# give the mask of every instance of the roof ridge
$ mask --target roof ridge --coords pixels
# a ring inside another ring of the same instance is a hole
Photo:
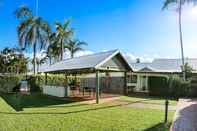
[[[67,61],[77,59],[86,57],[91,56],[99,55],[100,54],[112,52],[112,54],[117,51],[119,50],[117,49],[113,49],[115,50],[105,51],[96,53],[87,55],[80,56],[72,58],[65,59],[61,61],[55,63],[51,65],[51,66],[55,64],[59,64],[64,62]]]
[[[157,60],[181,60],[181,58],[156,58],[152,61]],[[183,58],[187,60],[190,59],[188,60],[196,59],[197,61],[197,58]]]
[[[119,50],[117,49],[113,49],[115,50],[104,51],[91,54],[80,56],[72,58],[68,58],[61,61],[66,61],[67,60],[79,58],[84,57],[90,56],[97,55],[104,53],[115,52]]]

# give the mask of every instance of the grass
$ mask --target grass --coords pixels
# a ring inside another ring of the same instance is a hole
[[[122,96],[121,95],[120,100],[124,101],[133,102],[138,102],[148,104],[155,104],[164,105],[165,103],[165,99],[156,97],[146,96],[131,96],[133,97],[126,96]],[[169,101],[169,105],[176,105],[177,103],[177,101],[175,100],[170,99]]]
[[[120,106],[112,102],[110,103],[98,104],[85,104],[80,102],[76,102],[68,100],[60,100],[53,97],[45,96],[39,94],[25,95],[21,96],[12,94],[13,95],[1,95],[0,100],[0,131],[7,131],[32,131],[36,130],[43,131],[52,131],[56,130],[61,131],[115,131],[165,131],[169,130],[170,122],[172,118],[174,112],[169,112],[169,122],[165,125],[162,123],[164,118],[164,111],[159,110],[143,109],[128,108],[123,106]]]

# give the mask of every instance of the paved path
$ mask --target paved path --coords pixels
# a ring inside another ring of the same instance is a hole
[[[128,107],[139,108],[148,109],[156,109],[165,110],[165,105],[155,104],[141,103],[132,103],[134,104],[129,104],[125,106]],[[168,106],[168,109],[172,111],[175,111],[176,110],[176,106]]]
[[[119,97],[112,97],[114,98],[110,98],[100,99],[100,103],[113,102],[117,103],[117,105],[126,107],[130,108],[134,108],[149,109],[154,109],[165,110],[165,105],[163,104],[164,105],[160,104],[157,104],[145,103],[137,101],[135,102],[131,102],[122,100],[121,101]],[[176,110],[176,106],[170,105],[168,107],[169,110],[174,111]],[[97,102],[94,100],[89,100],[91,101],[86,101],[83,103],[92,104]]]
[[[197,99],[180,99],[178,103],[177,108],[172,125],[171,130],[172,131],[197,131]]]

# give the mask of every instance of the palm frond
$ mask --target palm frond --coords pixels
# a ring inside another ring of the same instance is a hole
[[[172,3],[177,3],[179,1],[177,0],[165,0],[164,4],[163,5],[162,10],[163,10],[169,7],[169,5],[174,4]]]
[[[26,18],[24,19],[28,18],[33,17],[32,11],[26,6],[24,5],[20,7],[14,12],[14,13],[16,17],[20,19],[23,19]]]

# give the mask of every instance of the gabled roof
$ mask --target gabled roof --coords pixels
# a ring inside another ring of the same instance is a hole
[[[128,69],[129,70],[131,70],[131,68],[129,64],[127,62],[122,55],[119,50],[111,50],[113,51],[102,52],[90,55],[89,55],[78,57],[73,58],[64,60],[54,64],[50,66],[45,67],[45,69],[41,69],[43,70],[39,72],[53,72],[64,71],[81,70],[85,69],[88,70],[93,70],[100,69],[101,66],[106,62],[113,57],[117,55],[120,55],[122,58]]]
[[[155,70],[150,67],[145,67],[139,70],[141,72],[155,72],[153,71]]]
[[[168,73],[175,72],[179,72],[183,71],[181,69],[182,62],[181,59],[154,59],[156,60],[152,60],[154,61],[150,63],[132,63],[130,64],[132,68],[136,71],[140,72],[142,69],[147,68],[151,69],[152,71],[150,72],[170,72]],[[191,66],[194,70],[197,70],[197,59],[195,58],[190,59],[188,57],[186,60],[185,58],[185,63],[188,63],[190,67]]]

